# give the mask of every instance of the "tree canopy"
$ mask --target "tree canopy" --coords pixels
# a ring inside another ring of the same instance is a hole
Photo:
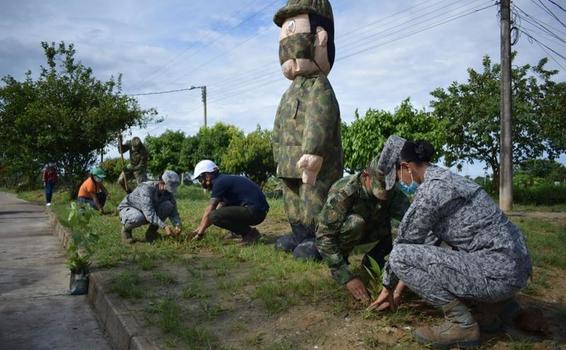
[[[118,131],[135,126],[145,126],[156,114],[155,110],[143,110],[133,98],[121,94],[121,75],[104,82],[97,79],[90,68],[75,59],[76,52],[73,44],[41,42],[48,65],[42,66],[38,78],[34,80],[31,70],[27,72],[24,81],[18,81],[11,76],[3,76],[0,88],[0,149],[0,161],[13,177],[27,177],[32,183],[44,163],[54,161],[62,171],[63,177],[74,184],[95,161],[97,153],[114,140]]]
[[[446,138],[445,159],[448,165],[459,164],[466,161],[472,163],[477,160],[484,161],[492,169],[494,176],[494,188],[498,187],[500,142],[500,64],[492,64],[490,57],[485,56],[483,60],[483,71],[479,72],[473,69],[468,69],[468,81],[464,83],[453,82],[447,89],[439,88],[433,91],[431,105],[435,117],[444,125]],[[520,163],[527,159],[545,157],[552,159],[565,150],[565,143],[566,117],[564,110],[566,95],[566,84],[553,82],[552,77],[558,73],[554,70],[546,70],[547,59],[543,59],[536,65],[514,66],[512,70],[512,90],[513,98],[512,102],[513,124],[512,130],[514,163]]]
[[[356,110],[355,120],[349,125],[342,123],[342,143],[344,151],[344,168],[351,173],[364,169],[369,163],[371,159],[380,153],[388,137],[395,134],[410,140],[426,140],[432,143],[437,150],[437,156],[442,155],[442,147],[444,143],[444,131],[440,122],[424,110],[418,110],[412,106],[410,99],[406,98],[393,113],[382,110],[369,109],[362,118]]]
[[[246,135],[247,136],[238,135],[233,138],[222,159],[223,171],[236,174],[243,174],[262,187],[270,176],[275,175],[276,165],[273,156],[271,140],[271,131],[263,130],[258,126],[257,130]]]

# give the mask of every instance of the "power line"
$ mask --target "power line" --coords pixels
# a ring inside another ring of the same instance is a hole
[[[347,38],[349,33],[355,33],[358,37],[361,30],[362,33],[364,29],[376,29],[372,24],[378,23],[382,26],[387,23],[394,21],[396,15],[406,13],[407,11],[414,10],[426,4],[425,10],[446,2],[451,0],[441,0],[431,4],[430,1],[423,1],[414,6],[406,8],[405,9],[383,17],[371,22],[355,28],[351,31],[344,34],[335,40],[339,41]],[[257,79],[253,76],[274,71],[268,67],[267,69],[263,68],[250,70],[220,81],[221,82],[208,82],[209,87],[210,85],[213,90],[215,85],[223,85],[223,83],[230,83],[241,77],[251,76],[251,78],[245,78],[251,80]],[[239,47],[253,38],[268,32],[270,31],[266,31],[263,33],[258,33],[255,37],[249,38],[237,45]],[[209,61],[191,71],[196,71],[211,62]],[[224,52],[224,55],[235,50],[235,46],[227,52]],[[181,79],[178,79],[174,82],[177,82],[188,75],[186,73]],[[211,60],[215,60],[223,56],[219,55]],[[457,1],[446,6],[450,6],[457,3]],[[387,19],[391,19],[388,22]]]
[[[439,26],[453,21],[466,16],[479,12],[497,5],[493,4],[487,6],[464,13],[455,16],[434,24],[416,31],[411,32],[408,34],[399,38],[393,39],[384,43],[381,43],[376,45],[372,45],[363,49],[361,49],[341,57],[337,58],[337,61],[343,60],[358,54],[369,51],[378,47],[412,36],[434,28]]]
[[[207,65],[221,57],[227,53],[223,53],[225,54],[220,54],[213,57],[207,60],[203,63],[190,71],[181,76],[182,77],[178,79],[174,82],[180,81],[179,80],[188,76],[192,73]],[[269,31],[265,30],[245,39],[234,46],[227,52],[230,52],[241,46],[247,42],[258,36],[263,35]],[[261,13],[268,8],[269,8],[280,0],[275,0],[270,2],[265,6],[251,16],[246,19],[239,24],[240,25]],[[210,46],[214,43],[218,41],[218,38],[211,43],[206,46]]]
[[[255,85],[257,78],[253,79],[253,78],[247,83],[237,82],[236,84],[232,84],[228,89],[223,88],[222,95],[233,95],[232,91],[236,91],[242,88],[247,88],[251,85]],[[403,36],[395,38],[386,42],[383,42],[377,45],[372,46],[372,48],[378,47],[404,38],[416,34],[422,31],[418,31],[414,31],[408,35]],[[382,41],[386,38],[401,33],[409,27],[404,27],[403,29],[382,35],[380,39],[378,39]],[[353,47],[352,50],[346,50],[346,54],[342,57],[335,59],[338,61],[343,59],[349,57],[348,52],[353,52],[351,55],[357,54],[356,47]],[[444,15],[449,13],[445,13],[430,19],[431,18],[416,24],[422,25]],[[475,9],[471,12],[461,12],[457,14],[467,15],[482,10],[480,9]],[[458,16],[453,16],[447,19],[450,21],[459,18]],[[260,78],[265,80],[265,79],[275,75],[271,74],[271,75]],[[422,28],[423,31],[431,28]],[[363,47],[364,43],[357,47]],[[445,22],[438,24],[434,24],[437,26]],[[386,30],[381,32],[388,31]]]
[[[495,3],[481,8],[473,9],[444,19],[431,25],[414,30],[385,42],[363,48],[360,46],[360,49],[344,56],[337,58],[337,61],[344,60],[360,53],[369,51],[378,47],[386,45],[426,31],[444,24],[481,11],[496,5]],[[259,78],[252,78],[252,81],[244,84],[240,81],[240,85],[236,85],[235,89],[233,84],[229,90],[223,90],[223,94],[219,95],[212,95],[209,102],[219,102],[239,95],[246,90],[255,89],[276,83],[280,81],[280,77],[272,79],[273,75],[269,75]],[[430,22],[435,19],[439,19],[442,15],[440,15],[428,20]],[[191,113],[200,108],[200,106],[188,112],[186,113]],[[399,33],[399,31],[393,33],[389,33],[389,35]],[[187,89],[179,89],[179,91],[183,91]],[[172,92],[178,90],[171,90]],[[424,22],[419,24],[425,24]]]
[[[133,94],[129,94],[129,96],[138,96],[157,95],[166,94],[179,92],[193,90],[190,88],[183,88],[185,89],[180,89],[163,91],[153,92],[141,93]]]
[[[378,47],[386,45],[426,31],[444,24],[455,20],[481,11],[491,7],[496,6],[496,3],[491,5],[487,6],[456,15],[434,24],[408,33],[400,37],[397,37],[388,41],[384,42],[352,52],[336,59],[336,61],[344,60],[360,53],[369,51]],[[218,96],[211,98],[211,101],[217,102],[226,98],[238,95],[237,91],[248,89],[257,84],[256,82],[251,84],[246,84],[236,89],[231,89],[227,91],[222,91],[225,93],[221,96]],[[274,83],[280,79],[268,81],[267,80],[266,84]],[[262,78],[265,79],[266,77]]]
[[[540,8],[541,8],[547,13],[551,16],[563,26],[566,27],[566,24],[565,24],[548,8],[541,0],[537,0],[538,2],[538,3],[533,0],[530,1],[532,2]]]
[[[185,48],[182,52],[176,55],[163,66],[155,71],[147,78],[142,83],[142,84],[153,79],[159,73],[164,71],[197,44],[195,43]],[[262,12],[264,8],[245,18],[239,22],[235,25],[229,28],[231,30],[237,28]],[[252,0],[231,15],[230,17],[235,17],[241,13],[252,3],[257,0]],[[193,56],[197,53],[201,51],[206,47],[210,46],[219,40],[215,39],[216,40],[211,41],[191,54],[186,58],[189,58]],[[204,39],[207,40],[212,35],[208,32],[207,35]]]
[[[552,0],[547,0],[559,8],[563,11],[566,12],[566,9],[561,6],[554,1]]]
[[[543,46],[561,58],[566,61],[566,56],[565,56],[558,52],[553,49],[536,38],[535,36],[528,32],[523,29],[519,29],[520,31],[532,40]]]

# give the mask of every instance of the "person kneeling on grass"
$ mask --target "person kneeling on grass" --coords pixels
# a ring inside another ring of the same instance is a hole
[[[385,174],[386,189],[392,188],[397,181],[404,192],[415,193],[414,200],[403,218],[383,273],[383,290],[378,299],[369,307],[380,310],[397,307],[404,284],[428,302],[445,313],[445,322],[438,326],[417,328],[414,333],[417,342],[439,348],[461,347],[468,348],[480,346],[480,331],[497,330],[497,323],[513,317],[510,308],[517,314],[520,310],[514,299],[515,294],[526,285],[532,271],[531,262],[524,238],[520,231],[495,204],[491,197],[476,183],[442,168],[429,164],[435,152],[433,146],[425,141],[411,142],[392,135],[385,144],[377,168]],[[483,314],[478,323],[468,306],[473,306]],[[438,246],[439,241],[445,243],[449,248]]]
[[[192,180],[198,179],[204,189],[212,190],[210,202],[204,212],[199,227],[193,231],[194,239],[202,238],[207,228],[212,225],[226,229],[240,236],[243,244],[251,244],[261,237],[259,231],[252,227],[263,222],[269,210],[269,206],[264,195],[259,186],[244,176],[237,176],[221,174],[216,164],[209,160],[202,160],[196,165]]]
[[[122,225],[122,238],[125,243],[133,243],[132,231],[134,228],[149,224],[145,236],[147,242],[152,242],[158,238],[158,229],[163,228],[168,236],[178,236],[181,231],[181,223],[176,203],[175,194],[180,181],[178,174],[173,171],[168,170],[163,173],[160,181],[150,181],[139,184],[134,191],[127,195],[118,206],[119,214]],[[175,227],[168,226],[163,222],[168,218]]]
[[[359,174],[347,176],[339,180],[332,185],[325,204],[319,215],[316,233],[316,248],[310,248],[303,243],[293,252],[296,258],[316,257],[312,250],[318,251],[331,270],[331,275],[339,284],[344,285],[355,299],[368,303],[370,298],[367,289],[362,281],[349,267],[348,257],[356,246],[373,243],[373,247],[367,251],[362,260],[362,267],[371,268],[370,258],[374,259],[381,269],[384,265],[386,257],[392,249],[392,233],[391,222],[393,218],[401,220],[410,204],[408,199],[397,186],[385,192],[384,175],[377,170],[377,163],[380,157],[376,157],[365,170]]]
[[[108,196],[108,192],[103,184],[103,181],[106,177],[104,170],[98,167],[93,167],[90,171],[89,177],[82,183],[79,189],[77,201],[78,203],[87,204],[93,208],[104,214],[104,206]]]

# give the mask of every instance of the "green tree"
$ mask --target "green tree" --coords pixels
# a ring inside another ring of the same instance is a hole
[[[210,127],[206,128],[202,127],[194,138],[197,140],[187,141],[185,146],[192,146],[190,155],[187,150],[182,153],[188,154],[188,163],[190,171],[194,170],[194,167],[200,160],[207,159],[214,161],[222,170],[223,168],[222,159],[234,137],[243,137],[243,132],[235,126],[222,123],[217,123]]]
[[[275,175],[276,165],[273,156],[271,140],[271,132],[267,130],[263,130],[258,126],[256,130],[245,136],[238,135],[233,137],[227,150],[222,159],[223,171],[236,174],[243,174],[262,187],[270,176]]]
[[[435,115],[445,126],[446,143],[445,160],[448,165],[459,164],[466,161],[472,164],[476,159],[485,162],[494,173],[493,189],[498,188],[500,142],[500,65],[492,63],[489,57],[485,56],[483,60],[483,72],[478,72],[472,68],[468,69],[469,78],[466,83],[453,82],[447,89],[438,88],[430,94],[435,98],[430,102]],[[564,102],[565,91],[563,83],[556,84],[551,79],[558,71],[549,71],[544,68],[547,60],[543,59],[535,66],[527,65],[512,68],[513,120],[513,159],[516,164],[530,158],[537,158],[546,155],[552,158],[564,150],[564,137],[565,123],[564,104],[559,108],[560,101]]]
[[[369,163],[382,149],[385,142],[389,136],[394,134],[412,140],[428,140],[438,151],[437,157],[442,156],[442,147],[444,143],[444,133],[440,122],[423,110],[418,110],[412,106],[408,97],[395,109],[394,113],[381,110],[369,109],[364,117],[360,117],[356,109],[355,120],[349,125],[342,123],[342,143],[344,151],[345,169],[351,173],[364,169]]]
[[[38,78],[34,81],[31,71],[27,72],[24,81],[20,82],[10,76],[5,76],[1,79],[0,92],[0,160],[2,164],[10,169],[11,174],[26,176],[31,183],[37,176],[43,164],[49,161],[56,162],[72,194],[86,171],[96,160],[96,153],[114,140],[116,134],[121,130],[135,126],[145,126],[157,113],[153,110],[142,110],[135,99],[121,94],[121,76],[103,82],[95,78],[92,69],[75,60],[76,51],[72,45],[41,42],[47,61],[47,67],[42,67]]]
[[[172,170],[180,174],[187,170],[182,166],[180,157],[185,139],[185,134],[181,131],[176,131],[166,130],[163,134],[154,137],[150,136],[146,137],[144,141],[145,146],[150,156],[150,159],[148,165],[149,170],[153,175],[158,177],[166,170]]]

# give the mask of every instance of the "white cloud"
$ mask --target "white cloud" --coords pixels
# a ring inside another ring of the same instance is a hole
[[[284,0],[273,3],[263,0],[229,1],[212,0],[204,1],[112,1],[80,2],[65,0],[45,2],[0,0],[0,75],[11,74],[20,79],[29,68],[37,73],[44,59],[39,41],[74,42],[79,60],[93,68],[97,76],[104,80],[123,72],[123,90],[130,93],[186,88],[191,85],[207,85],[209,92],[209,123],[220,121],[234,124],[248,131],[259,125],[270,129],[281,94],[290,83],[281,75],[278,60],[278,29],[271,21],[276,9],[284,4]],[[499,59],[499,32],[496,6],[406,38],[392,41],[409,30],[421,28],[417,24],[450,9],[495,4],[490,0],[472,0],[465,2],[455,0],[417,1],[334,0],[333,4],[336,27],[337,58],[372,45],[383,45],[335,63],[330,79],[336,92],[344,120],[351,121],[356,107],[362,113],[369,108],[392,109],[408,96],[417,107],[427,107],[430,100],[429,92],[438,87],[446,87],[453,81],[465,81],[468,67],[481,68],[482,55],[489,54],[496,63]],[[168,95],[146,96],[138,98],[143,107],[155,107],[165,118],[165,123],[135,133],[156,135],[170,127],[193,135],[202,124],[202,104],[199,90]],[[519,51],[517,64],[534,63],[547,54],[523,36],[514,48]],[[515,0],[515,4],[547,23],[552,21],[528,0]],[[399,33],[389,36],[385,30],[395,26]],[[557,51],[565,54],[564,47],[555,47]],[[562,71],[558,79],[564,80],[566,72]],[[551,60],[548,66],[558,68]],[[267,6],[263,13],[255,12]],[[402,24],[412,17],[411,23]]]

